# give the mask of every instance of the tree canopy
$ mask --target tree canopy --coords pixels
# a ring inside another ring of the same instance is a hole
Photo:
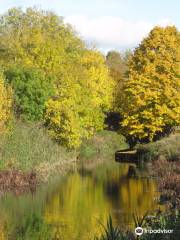
[[[113,97],[112,111],[117,111],[120,109],[121,105],[121,101],[120,101],[122,94],[123,88],[122,90],[125,81],[127,78],[128,65],[128,61],[131,55],[131,51],[127,51],[123,54],[119,52],[115,51],[109,51],[106,56],[106,63],[110,71],[110,74],[112,78],[114,81]]]
[[[158,132],[162,132],[165,127],[179,125],[180,123],[180,47],[180,35],[177,29],[173,26],[169,26],[164,28],[160,27],[155,27],[150,33],[148,37],[144,39],[136,49],[129,63],[129,74],[128,78],[123,89],[124,98],[123,99],[122,111],[124,119],[122,125],[128,134],[132,135],[140,139],[147,138],[151,140]]]
[[[51,135],[60,143],[71,148],[79,146],[83,138],[87,138],[104,127],[104,112],[109,110],[111,104],[113,83],[106,65],[104,56],[94,49],[88,49],[84,43],[69,25],[65,24],[62,18],[51,12],[47,11],[38,10],[34,8],[28,8],[25,12],[20,9],[14,8],[9,10],[6,14],[2,15],[0,21],[0,61],[7,73],[7,81],[13,86],[15,94],[16,104],[20,113],[24,114],[29,120],[37,120],[41,119],[45,109],[45,114],[44,121]],[[51,92],[52,84],[49,80],[50,75],[53,79],[53,95]],[[16,67],[16,71],[11,69]]]
[[[23,119],[31,121],[42,120],[45,110],[45,103],[49,97],[53,96],[54,93],[53,78],[44,74],[40,70],[36,70],[32,68],[13,67],[5,71],[6,81],[8,83],[12,86],[14,94],[14,110],[17,117],[21,116]]]
[[[46,121],[51,133],[60,143],[70,147],[78,147],[84,138],[88,138],[93,135],[97,131],[102,130],[104,126],[104,113],[111,107],[111,103],[113,83],[108,73],[108,70],[105,65],[105,59],[101,54],[95,51],[88,50],[80,57],[79,61],[68,66],[71,68],[76,69],[76,71],[69,70],[65,80],[61,87],[56,99],[50,99],[47,103]]]

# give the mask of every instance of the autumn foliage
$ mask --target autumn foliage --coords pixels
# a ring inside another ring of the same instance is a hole
[[[86,50],[79,58],[78,63],[74,63],[70,67],[74,67],[75,71],[68,71],[63,83],[57,94],[56,100],[52,98],[47,101],[46,108],[47,108],[45,117],[46,123],[52,136],[62,144],[70,147],[71,148],[80,146],[82,140],[91,137],[95,132],[103,129],[104,125],[104,112],[108,110],[110,107],[113,83],[108,73],[108,71],[104,63],[105,60],[101,54],[95,51]]]
[[[129,77],[125,84],[123,91],[124,96],[121,104],[123,116],[123,120],[122,124],[127,134],[132,135],[137,138],[142,139],[146,138],[152,140],[157,133],[162,131],[167,126],[175,126],[180,124],[180,35],[178,31],[175,27],[167,27],[163,28],[159,27],[155,27],[150,33],[148,37],[144,39],[140,45],[136,49],[129,63]]]
[[[15,103],[14,109],[17,115],[31,121],[38,120],[43,120],[51,136],[61,144],[71,148],[75,148],[81,145],[82,139],[88,138],[94,134],[95,132],[104,128],[104,122],[105,112],[109,110],[111,105],[113,85],[113,81],[109,75],[109,71],[106,65],[104,56],[96,50],[87,48],[85,44],[74,31],[71,27],[63,22],[62,18],[51,12],[29,8],[24,12],[20,9],[15,8],[10,10],[1,17],[0,30],[0,46],[1,52],[0,57],[0,61],[5,70],[7,82],[13,86]]]
[[[153,140],[157,133],[163,132],[166,127],[178,126],[180,122],[180,37],[177,29],[171,26],[163,28],[155,27],[136,49],[133,54],[127,52],[124,56],[115,51],[110,51],[106,58],[95,49],[89,49],[71,26],[64,23],[63,19],[52,12],[29,8],[24,11],[18,8],[13,8],[0,17],[0,63],[5,73],[5,83],[13,88],[13,109],[17,117],[30,121],[42,121],[53,138],[61,144],[71,148],[78,148],[84,139],[87,139],[104,128],[105,114],[112,110],[120,113],[120,127],[127,136],[132,136],[136,139],[144,139]],[[11,101],[11,93],[1,80],[1,127],[7,122]]]

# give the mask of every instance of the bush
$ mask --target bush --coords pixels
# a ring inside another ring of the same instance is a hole
[[[139,158],[142,160],[147,161],[156,160],[159,158],[163,158],[170,161],[179,160],[180,158],[180,134],[176,133],[178,134],[173,134],[168,137],[162,139],[158,141],[152,143],[144,144],[136,146]]]
[[[42,119],[45,108],[45,103],[48,99],[53,93],[53,78],[51,77],[45,76],[41,71],[28,68],[12,67],[14,68],[11,68],[5,72],[6,77],[6,81],[11,85],[14,91],[14,93],[15,107],[14,105],[16,115],[20,116],[21,115],[24,119],[32,121]]]

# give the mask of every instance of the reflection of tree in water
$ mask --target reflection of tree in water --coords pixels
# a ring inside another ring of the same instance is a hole
[[[109,214],[113,215],[114,220],[121,224],[132,221],[132,213],[137,210],[138,212],[142,213],[156,205],[153,201],[154,191],[157,188],[155,182],[146,179],[136,178],[128,178],[128,165],[118,165],[117,163],[100,166],[91,171],[86,169],[79,172],[72,173],[49,187],[42,188],[40,192],[39,189],[35,194],[30,193],[26,195],[15,198],[12,196],[3,201],[1,198],[0,204],[1,210],[0,234],[1,239],[6,240],[1,235],[8,232],[9,236],[8,240],[55,240],[59,239],[66,240],[73,239],[90,240],[94,239],[94,235],[99,235],[101,231],[99,220],[105,224]],[[6,222],[8,229],[4,228],[6,226]]]
[[[53,195],[49,196],[45,211],[44,218],[47,223],[56,226],[56,231],[64,235],[64,240],[71,239],[93,239],[94,233],[98,234],[100,230],[98,220],[99,218],[105,224],[107,216],[111,213],[116,221],[120,224],[126,222],[132,222],[132,214],[137,211],[141,214],[157,206],[153,200],[154,192],[156,188],[155,182],[146,179],[138,178],[127,178],[128,166],[119,167],[115,166],[111,168],[97,169],[91,172],[87,171],[79,172],[72,174],[54,191]]]
[[[45,220],[48,224],[59,225],[59,231],[63,236],[63,240],[76,239],[93,239],[94,233],[99,234],[100,230],[98,220],[99,218],[105,223],[110,210],[108,206],[108,202],[104,201],[104,196],[102,184],[103,183],[95,184],[90,176],[82,177],[79,173],[75,173],[77,174],[70,175],[64,185],[60,185],[58,189],[56,189],[56,194],[54,194],[49,202],[47,202],[45,213]]]
[[[154,200],[157,195],[156,188],[156,182],[147,178],[131,177],[119,175],[119,178],[114,181],[108,182],[105,187],[105,192],[113,209],[112,213],[117,223],[121,225],[130,224],[134,221],[132,217],[134,213],[138,213],[140,215],[144,215],[147,211],[157,209],[158,207],[157,203]]]

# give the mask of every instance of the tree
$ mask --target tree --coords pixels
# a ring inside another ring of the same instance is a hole
[[[104,126],[104,112],[110,108],[112,91],[113,85],[107,68],[106,67],[104,57],[96,51],[86,50],[82,54],[75,62],[70,65],[67,65],[67,74],[64,79],[63,86],[62,84],[57,99],[51,99],[47,102],[46,123],[52,136],[62,144],[70,148],[75,148],[79,146],[84,138],[88,138],[93,135],[97,131],[102,130]],[[72,71],[73,68],[76,71]]]
[[[179,64],[180,60],[180,35],[177,29],[173,26],[169,26],[164,28],[156,27],[151,31],[148,37],[144,39],[136,49],[129,63],[129,78],[124,87],[124,94],[122,108],[123,120],[122,125],[125,129],[126,133],[140,139],[147,139],[152,140],[156,134],[163,131],[167,126],[172,127],[180,124],[180,68]]]
[[[18,8],[12,8],[5,14],[1,15],[0,22],[0,61],[5,68],[9,68],[9,66],[15,65],[26,66],[40,69],[47,73],[55,74],[57,77],[61,78],[63,70],[67,60],[69,57],[76,58],[76,54],[83,48],[84,44],[71,28],[71,26],[64,23],[62,18],[52,12],[48,11],[39,10],[35,8],[28,8],[25,12]]]
[[[127,65],[128,61],[131,54],[131,52],[129,51],[127,51],[123,54],[119,53],[121,52],[113,51],[109,51],[107,54],[106,59],[106,63],[110,71],[111,76],[114,80],[115,84],[115,86],[113,94],[113,109],[111,110],[115,111],[119,110],[120,105],[121,106],[120,102],[120,98],[122,94],[122,90],[125,79],[126,81],[127,75],[126,77],[128,68]]]
[[[6,78],[6,82],[12,86],[14,94],[14,102],[15,106],[14,107],[16,116],[20,116],[24,119],[32,121],[38,120],[42,120],[45,109],[45,103],[48,99],[48,98],[54,94],[54,87],[53,78],[44,74],[40,70],[36,70],[31,68],[26,68],[15,67],[8,69],[5,73]]]
[[[12,98],[12,91],[10,87],[6,87],[4,83],[4,78],[1,72],[0,79],[0,133],[4,132],[5,128],[6,130],[6,125],[10,117],[11,110]]]

